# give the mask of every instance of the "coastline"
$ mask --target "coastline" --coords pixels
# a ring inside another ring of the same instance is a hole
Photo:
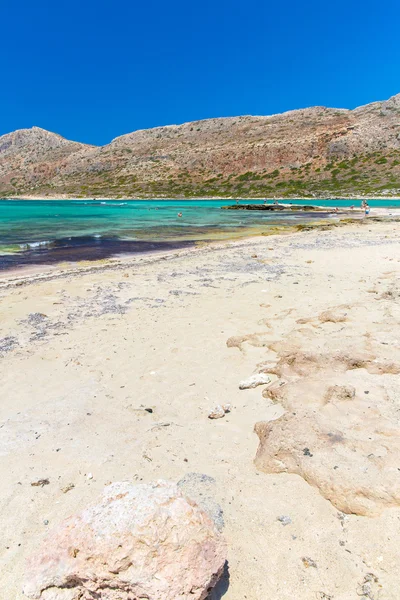
[[[223,511],[229,554],[230,583],[223,600],[276,597],[282,600],[306,600],[320,592],[337,600],[353,597],[373,572],[384,600],[396,600],[400,584],[399,561],[400,508],[391,468],[396,471],[400,455],[396,395],[400,349],[397,338],[400,267],[400,222],[370,219],[364,225],[349,223],[296,233],[214,243],[167,254],[132,258],[34,277],[0,286],[0,366],[3,385],[0,394],[0,475],[3,481],[0,568],[3,593],[8,597],[23,600],[20,589],[25,557],[33,552],[49,529],[92,502],[109,481],[180,480],[189,473],[201,473],[213,478],[214,498]],[[254,427],[260,421],[271,427],[271,444],[278,440],[287,453],[267,473]],[[263,368],[274,381],[285,381],[285,385],[239,390],[239,383]],[[231,413],[216,421],[208,419],[209,409],[226,400],[232,405]],[[354,502],[348,509],[341,504],[341,484],[346,486],[345,497]],[[31,485],[42,478],[50,481],[44,488]],[[336,494],[327,497],[325,480]],[[264,573],[268,555],[268,578]]]
[[[1,202],[2,219],[0,225],[0,271],[23,268],[33,264],[52,265],[56,263],[107,260],[127,254],[138,254],[226,239],[238,239],[259,234],[270,235],[279,231],[295,229],[297,225],[306,226],[310,223],[317,224],[345,218],[361,218],[363,213],[360,208],[351,209],[343,206],[343,200],[336,209],[320,206],[300,205],[298,201],[293,204],[265,205],[261,202],[248,204],[243,202],[239,205],[228,201],[193,201],[186,203],[166,200],[164,204],[156,200],[135,202],[79,201],[6,201]],[[373,207],[373,216],[396,214],[397,210],[381,207]],[[236,209],[227,212],[224,208]],[[237,208],[244,212],[238,213]]]
[[[305,202],[309,201],[313,202],[319,199],[324,201],[347,200],[350,202],[354,201],[371,200],[400,200],[400,196],[390,196],[386,195],[382,196],[377,195],[371,196],[363,196],[359,195],[349,196],[328,196],[323,198],[315,197],[305,197],[297,196],[292,198],[275,196],[264,196],[240,197],[234,196],[230,197],[224,196],[184,197],[166,198],[168,197],[148,197],[120,196],[116,198],[87,196],[79,198],[65,194],[56,195],[43,197],[44,196],[26,195],[9,197],[0,199],[7,200],[32,200],[41,201],[64,200],[89,201],[93,200],[97,201],[125,201],[129,200],[142,201],[156,200],[159,201],[166,201],[170,200],[185,201],[230,200],[249,201],[253,200],[284,201],[288,203],[292,200],[300,200]]]
[[[18,286],[39,281],[49,281],[60,278],[65,278],[93,273],[102,273],[106,271],[118,271],[130,266],[158,263],[158,262],[177,258],[189,257],[194,254],[212,252],[223,247],[235,249],[243,247],[248,241],[268,239],[272,243],[276,239],[283,237],[296,237],[310,231],[328,231],[333,228],[352,227],[356,228],[375,223],[395,223],[400,221],[400,216],[380,219],[386,216],[386,211],[376,216],[372,216],[367,219],[348,218],[332,221],[324,220],[320,222],[283,227],[271,226],[268,232],[253,231],[238,237],[198,241],[186,248],[143,252],[141,253],[116,255],[107,259],[91,260],[83,260],[76,263],[68,261],[63,261],[45,265],[41,263],[7,269],[0,271],[0,289],[3,287]]]

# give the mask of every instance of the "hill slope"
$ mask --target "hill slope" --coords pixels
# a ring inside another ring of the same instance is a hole
[[[0,137],[0,196],[33,195],[54,196],[63,194],[72,197],[151,197],[258,196],[273,197],[332,196],[362,194],[400,194],[400,93],[386,101],[374,103],[352,110],[317,107],[292,111],[272,116],[245,116],[233,118],[218,118],[133,132],[115,139],[107,146],[97,147],[69,141],[57,135],[38,128],[17,131]]]

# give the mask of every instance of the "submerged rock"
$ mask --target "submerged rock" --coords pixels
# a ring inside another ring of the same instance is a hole
[[[23,592],[28,598],[44,600],[91,600],[98,598],[104,600],[132,600],[143,598],[150,600],[204,600],[223,573],[226,557],[226,544],[209,516],[192,501],[185,498],[176,485],[165,481],[159,481],[152,484],[134,485],[128,482],[116,483],[106,487],[100,503],[65,521],[47,538],[42,546],[28,561]]]
[[[227,210],[262,211],[282,211],[287,210],[300,212],[304,211],[327,212],[334,212],[333,209],[326,208],[310,205],[297,205],[277,204],[243,204],[227,205],[220,208]]]

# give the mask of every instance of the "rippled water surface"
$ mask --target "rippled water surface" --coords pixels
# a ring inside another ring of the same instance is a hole
[[[0,269],[22,264],[51,263],[66,260],[93,260],[125,253],[156,250],[190,245],[196,241],[237,237],[276,226],[284,226],[323,218],[322,213],[258,212],[220,210],[222,206],[236,203],[232,200],[150,200],[146,201],[130,200],[125,201],[115,200],[45,200],[38,201],[16,200],[0,200]],[[293,204],[345,207],[349,205],[350,201],[292,200]],[[371,201],[369,205],[389,206],[388,201]],[[400,202],[390,201],[390,205],[400,207]],[[263,201],[240,201],[244,203],[263,203]]]

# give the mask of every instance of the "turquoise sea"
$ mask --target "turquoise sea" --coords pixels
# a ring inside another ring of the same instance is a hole
[[[47,200],[8,200],[0,200],[0,269],[29,264],[52,263],[62,261],[95,260],[125,253],[151,251],[187,246],[199,241],[244,236],[276,226],[286,226],[323,218],[322,213],[265,212],[229,211],[220,209],[223,205],[236,204],[234,200]],[[348,200],[316,200],[292,200],[291,204],[314,205],[332,207],[347,207],[352,203]],[[400,208],[400,201],[386,200],[371,200],[372,213],[374,206]],[[243,200],[239,203],[263,203],[263,201]],[[355,200],[356,207],[361,202]]]

